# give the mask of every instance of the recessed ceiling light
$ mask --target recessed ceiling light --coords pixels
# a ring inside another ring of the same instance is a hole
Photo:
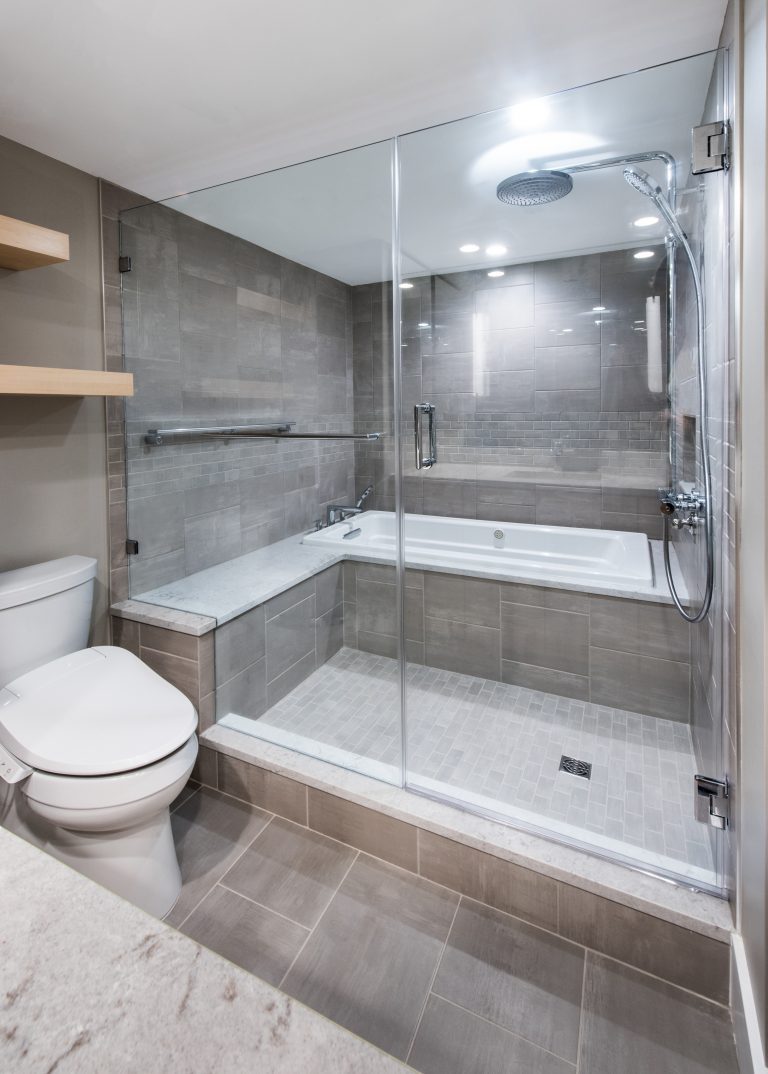
[[[571,328],[565,328],[561,331],[563,331],[563,333],[570,333],[574,330]]]
[[[478,244],[472,243],[467,243],[459,247],[460,252],[467,254],[474,253],[478,252],[480,248]]]
[[[648,216],[643,216],[638,218],[633,221],[633,226],[642,228],[651,226],[659,222],[659,218],[655,216],[650,215]]]
[[[599,306],[592,307],[592,311],[595,312],[602,312],[606,310],[606,307],[601,305],[597,305]]]
[[[402,289],[412,289],[414,285],[410,282],[403,282],[398,286]]]
[[[417,326],[419,328],[429,328],[431,325],[427,322],[419,322]]]
[[[595,319],[594,322],[595,325],[600,325],[602,324],[602,320],[600,319]]]
[[[507,253],[507,247],[502,244],[495,243],[487,246],[485,251],[488,256],[493,257],[502,256]]]
[[[510,107],[509,113],[512,124],[519,129],[532,129],[543,124],[549,119],[551,111],[549,102],[544,98],[524,100]]]
[[[506,273],[502,270],[496,269],[498,270],[492,270],[487,273],[488,277],[492,278],[496,278],[503,277]]]
[[[654,257],[654,251],[650,250],[640,250],[635,253],[634,256],[635,259],[643,260]]]

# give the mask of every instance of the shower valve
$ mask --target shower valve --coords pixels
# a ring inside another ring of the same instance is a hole
[[[671,489],[658,489],[659,506],[661,513],[667,516],[676,516],[670,520],[673,527],[677,529],[685,528],[692,530],[706,521],[700,511],[704,506],[705,502],[702,496],[694,490],[676,493]]]

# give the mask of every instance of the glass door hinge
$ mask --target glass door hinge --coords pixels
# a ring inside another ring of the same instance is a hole
[[[119,273],[126,273],[132,271],[132,257],[124,255],[119,257]]]
[[[719,780],[697,774],[694,778],[695,784],[695,811],[696,819],[704,823],[708,823],[717,828],[724,829],[728,827],[729,819],[729,789],[727,779]]]
[[[129,538],[126,541],[125,549],[126,547],[126,554],[130,556],[133,555],[137,555],[139,552],[139,544],[138,540]]]
[[[723,120],[713,123],[705,124],[692,128],[692,161],[691,168],[692,174],[699,174],[727,169],[729,163],[728,126]]]

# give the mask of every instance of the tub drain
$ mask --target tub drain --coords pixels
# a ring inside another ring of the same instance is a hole
[[[587,779],[591,779],[592,764],[566,755],[562,755],[560,760],[559,771],[563,771],[576,776]]]

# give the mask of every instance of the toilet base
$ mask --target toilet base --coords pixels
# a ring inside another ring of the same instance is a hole
[[[3,826],[157,918],[162,918],[170,911],[178,898],[182,882],[171,829],[170,812],[167,807],[134,827],[112,832],[92,832],[74,831],[53,825],[32,813],[17,794],[11,808],[2,819]]]
[[[157,918],[162,918],[170,911],[179,897],[182,881],[173,839],[169,811],[167,807],[161,813],[132,828],[115,832],[76,832],[61,828],[53,828],[43,848],[53,856]]]

